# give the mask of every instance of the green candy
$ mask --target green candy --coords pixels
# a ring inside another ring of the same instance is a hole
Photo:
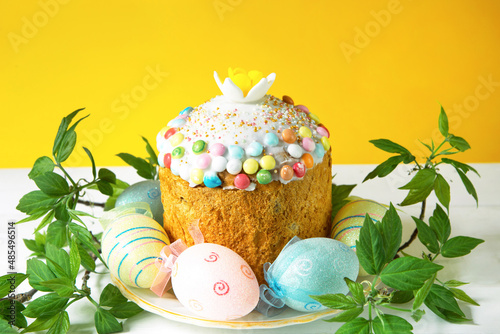
[[[178,146],[172,151],[171,155],[173,159],[179,159],[183,157],[185,150],[182,146]]]
[[[193,153],[198,154],[199,154],[205,151],[206,145],[205,141],[201,140],[199,140],[193,143],[192,149]]]
[[[268,170],[262,169],[257,173],[257,181],[261,184],[267,184],[271,182],[272,181],[272,177],[271,173]]]

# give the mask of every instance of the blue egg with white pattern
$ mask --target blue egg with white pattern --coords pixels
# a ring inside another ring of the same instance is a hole
[[[193,109],[192,107],[186,107],[186,108],[182,110],[179,114],[180,115],[189,115]]]
[[[162,249],[169,244],[169,239],[163,228],[154,220],[147,216],[139,214],[125,214],[127,215],[118,216],[104,230],[101,244],[102,250],[102,256],[108,267],[112,275],[128,286],[138,288],[150,288],[159,270],[155,263],[160,254]]]
[[[204,185],[210,188],[215,188],[219,186],[221,186],[222,182],[218,176],[217,173],[213,172],[206,172],[204,175],[203,181]]]
[[[315,145],[315,149],[313,153],[317,158],[322,159],[323,157],[326,152],[322,145]]]
[[[253,156],[255,157],[261,155],[263,151],[263,146],[258,142],[254,141],[247,146],[246,151],[249,156]]]
[[[241,159],[243,158],[245,153],[243,149],[243,148],[238,145],[230,145],[229,144],[228,149],[229,156],[235,159]]]
[[[186,124],[186,120],[181,118],[176,118],[172,120],[167,124],[167,125],[174,128],[181,127]]]
[[[313,295],[334,294],[338,293],[347,294],[349,291],[343,277],[356,281],[359,269],[359,262],[355,252],[341,242],[328,238],[311,238],[297,241],[293,240],[281,251],[278,257],[266,271],[265,277],[270,289],[274,291],[284,302],[287,306],[298,311],[307,312],[326,310],[327,308],[308,296]]]
[[[162,205],[161,198],[160,181],[156,180],[146,180],[134,184],[124,190],[118,197],[115,204],[115,208],[125,204],[137,202],[144,202],[148,203],[151,209],[154,218],[159,224],[163,225],[163,214],[164,210]]]
[[[276,134],[272,133],[267,133],[264,137],[264,144],[268,146],[275,146],[279,144],[279,139]]]

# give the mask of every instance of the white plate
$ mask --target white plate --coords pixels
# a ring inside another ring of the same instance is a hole
[[[246,328],[252,328],[256,329],[263,328],[274,328],[311,322],[318,319],[330,317],[340,312],[339,310],[328,310],[311,313],[304,313],[289,309],[274,317],[267,317],[256,311],[251,312],[250,314],[244,317],[230,321],[219,321],[202,318],[191,312],[180,303],[172,293],[166,293],[160,298],[148,289],[132,288],[125,285],[112,275],[111,276],[112,280],[126,298],[136,303],[145,310],[159,315],[165,318],[176,321],[204,327],[239,329]]]

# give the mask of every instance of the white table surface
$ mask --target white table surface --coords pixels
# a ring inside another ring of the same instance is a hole
[[[407,319],[414,327],[414,333],[500,333],[500,250],[500,197],[497,192],[500,187],[500,164],[471,164],[481,173],[481,178],[468,174],[476,187],[479,198],[479,205],[476,209],[476,203],[466,192],[454,170],[443,167],[443,172],[451,182],[452,192],[451,208],[452,236],[467,235],[487,240],[480,245],[469,255],[460,259],[449,259],[439,258],[438,263],[445,265],[445,269],[439,274],[440,279],[456,279],[472,283],[462,288],[482,306],[476,307],[462,303],[460,304],[465,313],[474,322],[458,325],[445,322],[428,310],[420,322],[416,323],[406,314],[399,314]],[[396,189],[408,181],[408,167],[400,165],[393,177],[373,180],[360,184],[364,177],[373,169],[375,165],[333,165],[333,172],[336,176],[333,180],[339,184],[359,184],[351,194],[385,203],[400,203],[405,195],[405,191]],[[0,229],[0,276],[7,272],[7,251],[6,244],[7,222],[23,219],[25,215],[15,209],[20,198],[26,193],[35,189],[35,184],[27,176],[29,169],[0,169]],[[195,333],[199,334],[230,333],[236,331],[231,329],[204,328],[168,320],[154,314],[143,312],[138,315],[123,322],[124,332],[131,333]],[[69,306],[68,311],[72,325],[69,333],[96,333],[93,323],[94,306],[83,300]],[[280,328],[259,330],[255,329],[239,330],[244,333],[254,333],[259,332],[272,334],[285,333],[334,333],[341,325],[318,320],[311,323]],[[27,256],[31,253],[22,242],[22,238],[33,238],[32,234],[37,222],[30,222],[17,226],[17,272],[25,272]],[[110,167],[120,179],[132,183],[142,180],[131,167]],[[109,275],[100,275],[92,274],[89,283],[95,298],[110,281]],[[419,206],[405,207],[405,212],[410,214],[403,219],[405,237],[410,234],[414,225],[409,215],[419,215]],[[77,178],[82,177],[90,178],[90,168],[70,168],[69,173]],[[90,190],[86,198],[97,202],[102,201],[102,196]],[[435,198],[430,198],[426,217],[430,216],[434,208]],[[99,223],[88,220],[92,230],[100,231]],[[418,256],[420,248],[416,245],[410,248],[409,252]],[[27,283],[23,283],[16,292],[23,292],[29,290]],[[97,208],[93,213],[98,216],[102,213]],[[81,210],[92,210],[82,205]]]

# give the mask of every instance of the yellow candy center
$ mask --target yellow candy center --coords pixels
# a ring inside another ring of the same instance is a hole
[[[247,71],[242,68],[235,68],[234,70],[230,67],[228,70],[228,75],[232,82],[242,90],[244,98],[246,96],[253,86],[254,86],[264,77],[261,71],[253,70]]]

